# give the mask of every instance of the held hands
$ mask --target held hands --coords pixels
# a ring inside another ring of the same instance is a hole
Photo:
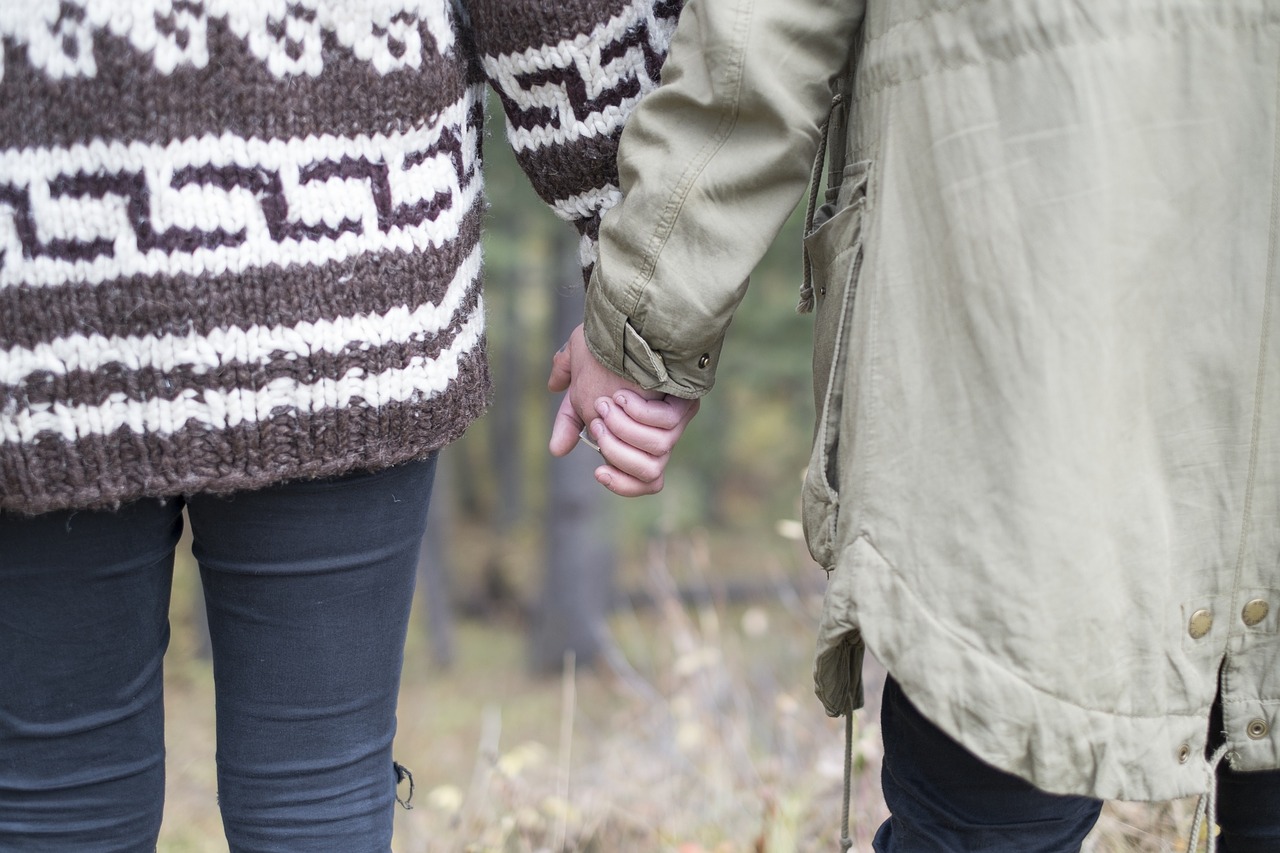
[[[629,497],[657,493],[663,486],[663,474],[672,449],[698,410],[699,402],[645,390],[601,365],[587,348],[581,324],[572,333],[565,347],[554,355],[548,387],[552,392],[566,392],[553,423],[549,450],[556,457],[567,455],[576,445],[585,426],[606,462],[595,470],[596,480],[616,494]]]

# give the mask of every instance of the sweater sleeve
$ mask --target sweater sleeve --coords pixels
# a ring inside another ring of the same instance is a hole
[[[538,194],[559,217],[574,224],[581,236],[580,254],[586,281],[594,264],[601,215],[621,199],[616,158],[618,142],[625,121],[642,98],[657,86],[660,70],[684,0],[465,0],[480,67],[503,105],[508,141]]]

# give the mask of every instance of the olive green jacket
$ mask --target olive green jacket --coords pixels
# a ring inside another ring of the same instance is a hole
[[[662,85],[637,111],[621,142],[624,202],[604,219],[586,322],[589,346],[605,364],[647,386],[690,398],[710,390],[723,338],[750,271],[800,197],[844,63],[856,55],[841,186],[830,217],[806,239],[815,274],[815,375],[820,417],[803,501],[810,548],[831,574],[817,648],[816,689],[831,714],[860,703],[857,675],[863,644],[881,659],[927,716],[983,758],[1048,790],[1127,799],[1167,799],[1206,788],[1208,715],[1221,677],[1229,762],[1243,770],[1280,767],[1280,274],[1277,100],[1280,95],[1280,2],[1241,0],[692,0],[681,18]]]

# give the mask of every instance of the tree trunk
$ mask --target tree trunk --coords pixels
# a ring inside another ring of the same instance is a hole
[[[476,604],[480,612],[487,614],[519,604],[515,585],[511,579],[515,572],[513,540],[524,511],[524,430],[529,428],[524,402],[530,372],[527,368],[528,337],[524,334],[519,311],[519,296],[532,282],[531,264],[490,275],[489,300],[494,307],[490,338],[493,368],[494,403],[487,416],[489,454],[494,474],[495,493],[489,522],[493,532],[481,570],[481,581]]]
[[[494,313],[501,315],[501,339],[497,340],[493,376],[495,402],[489,413],[490,449],[495,471],[497,491],[495,502],[494,522],[498,538],[504,537],[514,529],[523,514],[523,462],[522,421],[524,414],[525,387],[529,379],[525,353],[527,338],[522,329],[518,309],[518,294],[532,283],[527,269],[512,275],[503,276],[505,286],[506,293],[494,293],[492,301],[499,302]]]
[[[572,651],[579,665],[589,665],[603,652],[608,641],[606,617],[612,597],[616,562],[606,495],[591,473],[600,463],[599,454],[582,444],[569,457],[553,461],[549,469],[546,511],[546,568],[541,601],[532,625],[531,663],[536,672],[560,672],[566,653]],[[583,298],[576,240],[564,239],[557,243],[558,266],[562,281],[573,283],[568,292],[557,292],[553,313],[553,340],[558,347],[583,317]],[[559,399],[553,399],[550,411],[553,416]]]

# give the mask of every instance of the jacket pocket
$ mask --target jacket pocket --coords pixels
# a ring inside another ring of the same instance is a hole
[[[829,716],[843,716],[863,706],[864,699],[862,669],[865,650],[854,606],[854,578],[868,569],[887,570],[887,566],[864,535],[854,540],[843,559],[831,572],[824,598],[822,614],[819,624],[814,663],[814,682],[815,692]]]
[[[805,237],[804,247],[812,268],[814,295],[816,300],[813,362],[816,421],[811,456],[802,491],[802,522],[809,550],[815,560],[828,571],[834,567],[839,500],[838,451],[846,380],[850,330],[862,257],[862,222],[866,203],[867,163],[855,163],[846,168],[833,214],[824,205],[823,222]]]

